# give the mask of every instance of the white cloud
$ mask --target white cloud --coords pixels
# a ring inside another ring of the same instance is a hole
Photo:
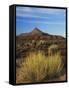
[[[64,17],[63,17],[63,21],[61,20],[62,17],[59,17],[60,16],[60,14],[63,14],[63,16],[65,11],[64,9],[62,10],[62,9],[50,9],[48,8],[46,9],[44,8],[42,9],[42,8],[38,8],[38,9],[37,8],[30,8],[30,7],[18,7],[16,8],[17,12],[16,12],[16,16],[23,17],[25,18],[25,17],[28,17],[28,18],[34,18],[34,20],[30,20],[28,21],[27,19],[25,20],[26,23],[26,20],[27,20],[27,22],[29,22],[29,23],[42,23],[47,25],[47,24],[50,24],[51,25],[52,24],[52,25],[65,25]],[[58,20],[57,20],[57,23],[56,20],[52,20],[52,15],[58,15],[56,16]],[[44,15],[44,14],[49,14],[49,15]],[[43,20],[40,20],[40,19],[43,19]],[[51,15],[49,16],[49,15]],[[38,14],[39,13],[39,14]],[[42,14],[43,14],[43,15]],[[35,20],[36,19],[36,20]],[[39,20],[38,20],[39,19]]]
[[[32,8],[28,7],[16,7],[16,11],[21,12],[25,12],[23,11],[27,12],[31,12],[32,10]]]
[[[65,11],[64,9],[56,9],[50,8],[52,9],[48,8],[46,9],[40,9],[38,10],[43,12],[41,13],[44,13],[52,15],[54,15],[52,14],[58,15],[66,12]]]
[[[39,19],[47,19],[50,18],[46,16],[42,16],[35,14],[28,14],[30,13],[27,14],[23,13],[25,14],[19,13],[18,12],[17,16],[22,17],[34,18]]]
[[[32,24],[33,23],[40,24],[53,25],[64,25],[64,27],[66,23],[64,22],[58,22],[60,21],[56,22],[52,21],[48,21],[44,20],[45,21],[37,20],[32,20],[34,21],[30,20],[29,21],[27,20],[21,20],[23,21],[27,23],[31,23]],[[20,22],[20,19],[18,19],[19,20]]]
[[[37,8],[31,7],[33,8],[29,7],[17,7],[16,10],[16,16],[23,17],[35,18],[44,19],[48,19],[49,17],[49,20],[52,16],[53,15],[54,16],[55,14],[57,18],[60,18],[61,13],[63,17],[65,14],[64,15],[65,11],[63,8],[63,10],[61,9],[57,9],[43,8]],[[48,16],[51,15],[51,17]],[[62,18],[62,17],[61,16],[61,18]]]
[[[34,12],[39,13],[48,14],[52,15],[53,14],[57,15],[65,13],[65,10],[64,9],[60,9],[48,8],[42,8],[30,7],[18,7],[17,6],[16,11],[20,13],[23,12],[36,13]]]

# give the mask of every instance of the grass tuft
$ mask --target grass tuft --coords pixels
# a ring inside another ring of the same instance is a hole
[[[59,76],[63,68],[61,57],[60,53],[58,51],[56,54],[49,56],[50,55],[46,56],[45,56],[43,52],[31,52],[33,53],[29,53],[29,55],[22,61],[20,67],[21,65],[21,67],[17,69],[16,74],[16,83],[29,83],[36,82],[40,82],[44,80],[49,80],[53,78],[54,77],[55,77]]]

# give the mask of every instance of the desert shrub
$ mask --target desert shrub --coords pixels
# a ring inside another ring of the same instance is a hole
[[[48,80],[53,78],[54,77],[58,76],[61,72],[63,68],[63,66],[61,62],[61,58],[60,53],[56,53],[55,55],[51,56],[45,56],[43,52],[32,52],[34,53],[29,53],[29,54],[22,63],[21,66],[21,68],[17,69],[16,76],[16,82],[19,83],[26,83],[30,82],[28,83],[33,82],[40,82],[44,80]]]

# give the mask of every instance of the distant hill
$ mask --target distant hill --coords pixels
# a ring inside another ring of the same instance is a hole
[[[61,50],[61,54],[63,57],[63,61],[65,59],[66,51],[66,39],[64,37],[57,35],[50,35],[52,34],[42,32],[40,29],[36,28],[34,28],[31,32],[27,33],[21,33],[20,35],[16,36],[16,57],[19,58],[21,57],[25,57],[29,51],[35,51],[35,50],[39,51],[39,50],[44,52],[46,56],[47,54],[48,56],[48,50],[49,46],[53,44],[57,44],[58,45],[58,49]]]
[[[27,40],[31,39],[32,40],[61,40],[66,39],[64,37],[57,35],[53,35],[46,33],[42,32],[41,30],[36,27],[30,32],[28,33],[22,33],[19,35],[15,37],[18,39],[22,39]]]

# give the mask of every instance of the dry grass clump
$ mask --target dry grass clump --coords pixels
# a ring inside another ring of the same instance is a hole
[[[37,82],[42,82],[44,80],[48,80],[52,79],[52,78],[57,76],[60,75],[61,72],[63,68],[61,57],[59,52],[55,54],[52,56],[53,55],[49,56],[50,55],[46,56],[45,57],[44,53],[40,52],[31,52],[33,53],[29,53],[29,55],[25,58],[21,64],[21,67],[20,68],[16,68],[16,83],[30,83],[34,82],[32,83]]]

